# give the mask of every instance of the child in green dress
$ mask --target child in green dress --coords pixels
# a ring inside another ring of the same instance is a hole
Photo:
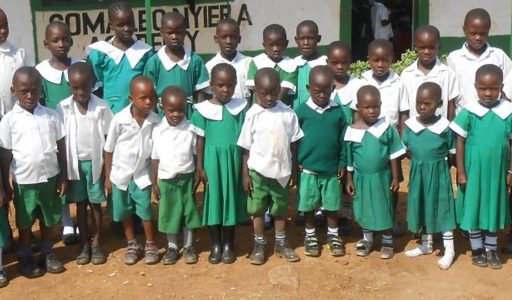
[[[242,150],[236,145],[248,107],[246,98],[232,98],[237,83],[235,67],[223,62],[213,67],[210,84],[214,97],[210,100],[194,105],[195,111],[192,120],[193,124],[203,131],[198,140],[197,157],[198,161],[197,172],[205,187],[204,198],[203,224],[208,226],[211,240],[211,251],[208,261],[213,264],[221,262],[226,263],[233,263],[236,259],[234,248],[235,224],[247,220],[246,204],[246,196],[243,190],[242,179]]]
[[[491,64],[481,66],[476,72],[475,79],[475,86],[479,101],[468,103],[455,118],[450,127],[457,135],[457,176],[458,190],[456,203],[457,221],[463,230],[468,230],[473,255],[472,260],[473,264],[482,267],[488,266],[497,269],[503,266],[496,252],[497,246],[497,230],[503,230],[510,222],[508,194],[512,181],[512,169],[509,143],[512,131],[512,103],[500,98],[503,84],[503,71],[498,67]],[[482,236],[486,237],[483,245]]]
[[[153,194],[159,202],[159,211],[158,228],[160,232],[167,233],[168,247],[162,261],[164,265],[175,264],[179,257],[176,235],[182,230],[184,243],[183,256],[186,264],[196,263],[198,259],[195,249],[192,245],[193,239],[193,229],[201,227],[201,220],[194,200],[194,188],[198,182],[195,172],[194,156],[198,134],[203,131],[191,124],[185,119],[187,102],[185,93],[180,87],[167,87],[162,94],[162,109],[165,115],[161,121],[154,129],[152,135],[153,144],[152,157],[152,170]]]
[[[347,128],[345,136],[347,151],[347,192],[354,197],[354,217],[363,230],[363,239],[356,244],[356,255],[361,256],[368,256],[373,248],[373,231],[382,231],[381,259],[390,259],[394,256],[393,239],[391,229],[393,227],[394,203],[391,192],[397,192],[399,188],[398,158],[403,155],[405,151],[397,131],[385,118],[379,118],[381,111],[380,91],[373,86],[367,85],[360,88],[357,93],[357,107],[360,119]]]
[[[96,80],[103,88],[103,98],[109,105],[113,113],[116,114],[131,103],[128,98],[130,81],[135,77],[142,74],[145,66],[149,59],[154,53],[152,47],[141,41],[134,41],[133,36],[135,29],[134,13],[130,6],[124,1],[116,1],[109,7],[108,12],[109,26],[113,32],[113,37],[107,41],[99,41],[90,45],[86,48],[87,60],[92,65],[95,74]]]
[[[180,86],[185,92],[188,100],[187,111],[187,119],[191,120],[192,112],[192,105],[198,102],[202,102],[204,98],[204,93],[209,83],[209,76],[203,60],[199,55],[184,48],[184,42],[186,35],[186,22],[183,16],[178,12],[174,11],[165,14],[162,18],[160,32],[165,45],[159,50],[157,54],[150,59],[144,69],[144,75],[151,79],[154,83],[156,87],[157,96],[160,97],[164,89],[169,86]]]
[[[448,162],[452,162],[455,151],[455,138],[449,127],[449,121],[440,114],[436,114],[437,109],[443,106],[442,91],[440,86],[433,82],[425,82],[419,86],[414,103],[418,116],[407,120],[403,135],[403,142],[407,149],[407,153],[410,160],[410,168],[407,213],[408,229],[414,233],[422,232],[420,246],[414,249],[406,251],[405,256],[414,257],[433,253],[433,245],[432,234],[442,232],[445,251],[443,256],[438,262],[439,267],[446,270],[451,266],[455,254],[454,249],[453,230],[456,226],[455,219],[455,206]]]
[[[298,198],[298,210],[305,213],[305,254],[309,256],[320,256],[320,246],[318,242],[314,220],[315,209],[323,207],[327,218],[327,243],[332,256],[343,256],[345,252],[344,244],[339,236],[338,219],[338,212],[341,208],[340,181],[344,174],[345,166],[345,150],[342,144],[342,139],[346,126],[344,115],[340,105],[330,99],[333,87],[333,74],[330,68],[326,66],[316,66],[311,69],[308,87],[311,97],[295,110],[304,136],[299,143],[297,157],[299,169]]]

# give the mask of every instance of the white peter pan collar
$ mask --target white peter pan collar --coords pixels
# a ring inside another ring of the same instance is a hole
[[[164,46],[159,50],[157,54],[165,69],[168,71],[175,67],[177,65],[182,69],[186,71],[187,70],[191,60],[191,51],[187,49],[183,49],[185,53],[183,59],[177,62],[172,61],[167,54],[165,50],[167,46]]]
[[[388,128],[391,124],[384,118],[380,118],[377,122],[367,129],[357,129],[350,126],[347,128],[344,139],[346,141],[350,141],[360,143],[362,140],[366,132],[371,133],[375,138],[380,138]]]
[[[124,56],[126,56],[132,69],[136,66],[136,65],[145,54],[153,48],[143,42],[139,41],[135,41],[133,45],[125,51],[123,51],[108,42],[104,41],[99,41],[88,46],[86,50],[86,55],[92,50],[97,50],[104,53],[114,60],[115,64],[119,64]]]
[[[57,84],[61,84],[62,75],[64,74],[65,79],[68,83],[68,74],[67,69],[63,71],[57,69],[51,66],[49,60],[45,60],[35,66],[37,67],[36,68],[43,78],[52,83]],[[71,60],[71,64],[78,63],[76,62],[81,62],[84,60],[77,59],[72,57]]]
[[[302,55],[300,55],[294,58],[295,62],[298,66],[303,66],[307,63],[312,68],[316,66],[322,65],[326,65],[327,63],[327,56],[323,55],[313,60],[307,61],[309,60],[304,59]]]
[[[415,133],[418,133],[425,129],[427,129],[433,133],[437,134],[438,135],[442,133],[445,129],[449,127],[450,122],[449,122],[446,118],[442,117],[432,125],[426,127],[417,120],[417,118],[411,118],[405,121],[405,125]]]
[[[344,97],[344,91],[349,91],[349,92],[353,91],[353,87],[350,85],[356,84],[360,85],[360,81],[359,79],[352,76],[350,76],[348,81],[346,85],[343,87],[338,89],[334,89],[334,90],[331,96],[331,98],[333,101],[337,95],[340,102],[342,105],[346,105],[350,103],[355,99],[351,97]],[[355,97],[355,93],[359,87],[356,88],[354,92]]]
[[[316,112],[320,114],[322,114],[326,111],[333,107],[337,107],[339,105],[332,99],[330,99],[328,104],[323,108],[314,103],[311,97],[306,101],[306,105]]]
[[[229,102],[224,105],[213,104],[213,103],[209,101],[205,101],[195,104],[193,107],[204,117],[211,120],[220,121],[223,119],[223,105],[227,109],[230,114],[234,116],[238,115],[247,105],[247,100],[243,98],[232,98]]]
[[[502,99],[501,99],[497,105],[490,109],[481,105],[478,101],[469,103],[469,104],[464,107],[466,109],[472,113],[480,117],[482,117],[488,113],[491,110],[502,119],[506,119],[511,113],[512,115],[512,103],[509,102]]]
[[[269,58],[266,53],[263,53],[253,58],[253,60],[258,69],[264,68],[266,67],[273,68],[277,65],[283,70],[288,73],[294,72],[296,70],[297,66],[297,65],[294,60],[286,56],[284,56],[280,62],[276,63]]]

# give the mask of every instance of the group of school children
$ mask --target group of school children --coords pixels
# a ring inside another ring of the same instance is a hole
[[[74,231],[67,203],[76,203],[78,229],[81,245],[77,264],[104,264],[108,258],[101,246],[102,205],[108,198],[113,221],[121,222],[127,242],[124,264],[134,265],[143,254],[146,265],[160,262],[153,224],[152,198],[158,202],[158,231],[166,234],[168,243],[161,263],[174,265],[181,256],[186,263],[196,263],[199,259],[193,245],[193,230],[206,225],[211,239],[210,263],[233,263],[236,259],[234,248],[235,226],[251,217],[254,230],[254,248],[248,260],[258,266],[266,262],[265,214],[272,216],[275,229],[274,254],[291,262],[301,260],[286,238],[286,222],[291,187],[297,185],[297,209],[305,218],[304,253],[309,256],[319,256],[322,248],[316,234],[315,215],[320,207],[327,220],[326,244],[331,256],[345,256],[345,245],[339,234],[338,213],[353,198],[353,217],[362,229],[362,238],[356,245],[355,254],[367,257],[375,247],[373,232],[382,232],[380,258],[387,259],[394,257],[392,229],[395,223],[397,195],[402,175],[400,159],[410,159],[407,219],[409,231],[421,234],[421,246],[404,252],[411,257],[433,253],[433,234],[441,232],[445,251],[438,264],[441,269],[450,269],[455,253],[452,231],[458,226],[469,233],[473,265],[502,268],[497,252],[497,233],[510,223],[508,193],[512,180],[509,139],[512,135],[512,105],[506,97],[512,95],[511,61],[502,50],[490,46],[486,41],[492,21],[484,9],[472,9],[466,16],[463,29],[467,40],[461,48],[449,54],[446,66],[437,57],[441,33],[432,25],[417,28],[413,46],[419,58],[399,75],[390,69],[394,51],[390,41],[378,39],[369,44],[368,59],[371,68],[359,79],[347,74],[351,61],[350,47],[339,41],[330,43],[326,57],[317,51],[320,34],[314,21],[302,21],[297,27],[295,40],[301,54],[295,60],[284,55],[288,42],[284,27],[273,23],[263,30],[264,53],[250,59],[236,50],[241,39],[238,24],[230,18],[219,21],[214,38],[221,51],[207,63],[183,46],[186,26],[183,16],[173,11],[162,17],[161,32],[165,45],[156,53],[145,43],[133,40],[134,18],[132,9],[124,2],[114,2],[107,12],[114,37],[86,47],[87,61],[67,57],[72,44],[69,30],[64,23],[55,22],[47,25],[44,45],[53,56],[34,67],[24,66],[24,51],[9,44],[7,16],[0,9],[0,88],[0,287],[9,282],[2,268],[1,250],[10,234],[6,211],[10,200],[14,201],[16,226],[19,231],[19,269],[28,279],[66,270],[52,251],[51,228],[63,224],[65,237]],[[32,227],[39,218],[41,233],[39,257],[32,254]],[[133,215],[140,217],[146,241],[143,246],[136,240]],[[193,196],[201,182],[205,186],[202,217]],[[456,166],[458,190],[455,201],[449,167]],[[183,251],[178,251],[177,234],[183,232]],[[510,73],[504,88],[503,76]]]

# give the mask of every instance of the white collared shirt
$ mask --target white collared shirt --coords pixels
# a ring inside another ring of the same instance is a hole
[[[68,75],[68,71],[67,69],[63,71],[55,68],[51,66],[50,62],[49,64],[49,59],[48,59],[41,62],[35,66],[35,67],[44,79],[54,84],[61,84],[61,82],[63,75],[66,82],[69,82]],[[78,62],[82,62],[84,61],[76,58],[71,58],[71,64],[73,64]]]
[[[279,100],[274,107],[266,109],[255,103],[248,111],[237,144],[241,147],[249,150],[249,158],[247,162],[249,169],[257,172],[266,177],[276,179],[284,188],[288,182],[291,174],[292,162],[290,144],[301,139],[304,135],[299,126],[298,118],[293,110]]]
[[[196,104],[194,104],[193,108],[198,111],[200,115],[207,119],[218,121],[223,120],[223,107],[225,107],[229,113],[235,116],[244,110],[248,103],[246,98],[232,98],[229,102],[223,105],[215,104],[207,100]],[[196,128],[201,131],[199,135],[204,137],[204,133],[200,128]]]
[[[270,59],[266,53],[262,53],[252,59],[258,70],[264,68],[270,68],[274,69],[276,65],[280,67],[283,71],[289,73],[296,72],[297,66],[295,60],[285,55],[280,62],[276,63]],[[289,89],[289,94],[296,94],[296,83],[287,81],[282,79],[281,83],[281,87]],[[254,88],[254,80],[252,79],[246,81],[246,86],[250,88]]]
[[[172,179],[178,175],[191,173],[195,170],[194,157],[196,153],[196,147],[197,137],[199,129],[185,119],[178,126],[171,126],[165,117],[154,127],[152,135],[153,143],[153,148],[151,158],[155,160],[159,160],[158,175],[158,179]]]
[[[459,86],[455,72],[436,58],[435,66],[426,75],[418,69],[418,59],[413,63],[404,69],[400,77],[407,90],[410,110],[409,114],[410,118],[414,118],[418,116],[416,108],[416,102],[417,90],[420,85],[425,82],[432,82],[436,83],[441,87],[442,93],[443,106],[437,109],[436,114],[441,115],[447,119],[448,106],[448,102],[458,97],[459,95]]]
[[[26,61],[25,52],[23,48],[16,48],[7,41],[0,45],[0,118],[4,116],[8,112],[12,110],[16,102],[16,98],[11,94],[12,78],[17,69],[27,64]]]
[[[106,54],[108,56],[118,65],[125,55],[132,69],[135,67],[140,60],[148,51],[152,50],[152,47],[143,42],[138,40],[129,48],[124,51],[116,47],[111,44],[112,40],[110,42],[104,41],[99,41],[94,43],[90,45],[86,48],[86,55],[90,54],[91,50],[96,50]]]
[[[333,100],[336,96],[339,98],[341,104],[344,105],[348,105],[352,103],[357,103],[357,92],[361,86],[362,83],[360,79],[356,78],[357,77],[350,76],[349,80],[345,86],[341,88],[337,89],[334,90],[332,96]]]
[[[493,64],[501,68],[505,77],[512,69],[512,61],[502,49],[491,47],[488,43],[486,50],[478,57],[471,53],[467,48],[465,43],[461,48],[450,53],[447,58],[447,65],[453,70],[454,70],[460,85],[460,95],[456,102],[457,112],[458,112],[469,103],[478,101],[478,96],[474,85],[476,72],[479,67],[486,64]]]
[[[313,68],[316,66],[327,65],[327,56],[323,55],[313,60],[308,60],[304,59],[302,55],[301,55],[294,57],[294,60],[298,67],[301,67],[307,64],[311,67],[309,68]]]
[[[374,39],[383,39],[387,40],[393,37],[393,33],[391,23],[386,25],[382,25],[381,21],[386,20],[390,21],[390,13],[388,8],[383,4],[379,2],[375,2],[370,11],[373,33],[374,31]]]
[[[249,69],[249,65],[253,58],[248,57],[237,51],[236,55],[232,61],[225,59],[219,52],[211,59],[205,64],[211,79],[211,72],[213,67],[221,63],[225,63],[229,64],[234,67],[236,71],[237,83],[234,94],[233,93],[233,98],[245,98],[250,97],[250,92],[246,85],[248,69]],[[208,93],[213,94],[209,87]]]
[[[109,129],[113,116],[107,103],[92,93],[91,98],[88,105],[86,117],[91,121],[92,127],[90,130],[92,134],[85,137],[79,128],[76,116],[80,115],[72,96],[65,99],[58,104],[57,111],[64,122],[65,129],[67,133],[66,140],[67,171],[69,180],[80,180],[79,169],[79,154],[78,145],[80,139],[85,139],[86,142],[90,143],[93,179],[93,183],[100,179],[103,167],[103,150],[105,143],[105,137]]]
[[[331,107],[335,107],[339,105],[334,101],[335,100],[330,99],[327,105],[323,108],[314,103],[311,97],[306,101],[306,105],[312,109],[314,111],[320,114],[322,114],[326,111],[330,109]]]
[[[362,74],[361,82],[361,86],[368,85],[374,86],[379,90],[381,98],[381,113],[379,117],[386,117],[387,120],[391,125],[396,127],[399,120],[399,113],[402,112],[409,111],[409,104],[407,91],[399,76],[392,70],[390,70],[390,74],[386,80],[380,84],[372,76],[372,70],[368,70]],[[352,110],[357,110],[357,101],[352,101],[351,106]]]
[[[417,119],[417,117],[411,118],[405,121],[405,125],[413,132],[416,134],[424,130],[428,130],[433,133],[437,135],[439,135],[443,133],[450,125],[450,121],[444,117],[442,115],[435,123],[428,126],[426,126],[420,123]],[[448,150],[450,154],[455,154],[457,149],[453,148]]]
[[[11,166],[11,171],[15,181],[19,184],[33,184],[47,182],[49,178],[56,176],[60,170],[59,163],[57,157],[57,142],[66,136],[62,121],[56,111],[42,106],[38,104],[34,110],[33,114],[25,110],[16,103],[11,111],[4,116],[0,122],[0,145],[1,147],[12,151],[13,158]]]
[[[152,132],[153,128],[160,120],[159,116],[153,112],[149,113],[141,128],[137,123],[133,117],[131,111],[131,104],[113,117],[104,148],[106,152],[113,153],[112,166],[110,177],[111,182],[117,186],[120,190],[126,190],[132,177],[137,186],[141,189],[151,185],[150,174],[150,161],[153,143],[152,138]]]

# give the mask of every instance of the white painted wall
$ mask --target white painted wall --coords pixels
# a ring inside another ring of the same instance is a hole
[[[12,44],[18,47],[24,48],[27,54],[28,63],[34,63],[35,53],[33,37],[33,28],[30,4],[30,0],[0,0],[0,7],[4,10],[8,17],[10,33],[9,40]]]

